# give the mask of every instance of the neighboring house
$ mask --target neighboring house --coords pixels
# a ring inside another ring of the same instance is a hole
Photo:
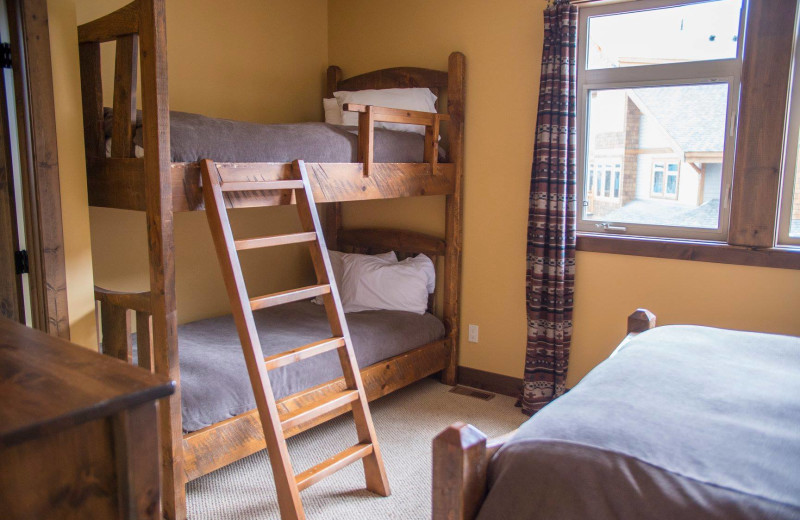
[[[586,175],[587,189],[587,215],[599,220],[716,227],[721,185],[723,146],[725,135],[727,86],[711,84],[670,87],[644,88],[592,92],[590,102],[591,118]]]

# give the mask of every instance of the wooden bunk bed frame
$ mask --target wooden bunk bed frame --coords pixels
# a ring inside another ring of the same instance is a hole
[[[204,210],[199,163],[171,163],[167,76],[165,0],[138,0],[78,28],[89,205],[146,212],[150,271],[150,292],[122,293],[97,288],[96,297],[100,305],[104,352],[131,362],[131,310],[136,313],[139,365],[177,381],[177,391],[159,404],[164,518],[185,518],[185,483],[266,447],[256,410],[184,435],[182,428],[174,259],[173,216],[174,212]],[[359,113],[358,163],[307,164],[316,202],[327,203],[325,233],[330,249],[373,253],[395,249],[399,254],[422,253],[443,260],[442,315],[446,330],[444,338],[361,370],[368,398],[372,400],[439,371],[445,384],[456,384],[459,324],[458,320],[462,229],[462,190],[465,57],[460,53],[452,53],[446,71],[404,67],[379,70],[343,80],[340,68],[332,66],[327,71],[327,96],[338,90],[428,87],[437,95],[447,93],[447,114],[432,114],[355,105],[348,108]],[[423,195],[446,195],[445,239],[407,231],[375,229],[343,230],[341,203],[347,201],[405,197]],[[373,122],[382,120],[426,125],[425,163],[373,163]],[[291,179],[291,163],[216,163],[224,182]],[[106,159],[100,52],[100,43],[116,41],[111,157]],[[293,204],[290,190],[225,194],[228,208]],[[277,402],[281,412],[288,412],[344,388],[341,379],[292,395]],[[141,67],[143,158],[134,158],[133,137],[136,114],[137,56]],[[441,121],[448,121],[449,163],[438,162],[438,129]],[[332,413],[287,431],[287,437],[310,428],[337,415]]]
[[[489,463],[494,455],[514,434],[516,430],[495,438],[490,439],[474,426],[458,421],[442,431],[433,441],[432,520],[473,520],[477,515],[486,497]],[[627,335],[609,357],[613,357],[623,345],[640,333],[656,327],[656,316],[646,309],[638,309],[627,318]]]

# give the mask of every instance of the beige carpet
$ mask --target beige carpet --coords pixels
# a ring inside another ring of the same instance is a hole
[[[494,436],[514,429],[526,419],[509,396],[497,396],[489,401],[449,393],[450,388],[431,379],[426,379],[372,403],[371,408],[393,495],[384,499],[365,490],[362,463],[356,463],[302,492],[301,496],[308,520],[391,519],[429,519],[431,508],[431,442],[434,436],[453,421],[462,420],[473,424],[489,435]],[[194,519],[280,519],[266,450],[191,482],[187,487],[189,518]],[[297,473],[356,443],[355,430],[349,414],[297,436],[289,440],[289,450]]]

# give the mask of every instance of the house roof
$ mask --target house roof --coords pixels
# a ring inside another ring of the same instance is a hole
[[[708,85],[692,85],[679,87],[656,87],[638,88],[629,90],[631,98],[645,114],[652,116],[678,145],[684,153],[703,152],[722,152],[725,135],[725,130],[727,99],[727,89],[724,84],[712,84]]]

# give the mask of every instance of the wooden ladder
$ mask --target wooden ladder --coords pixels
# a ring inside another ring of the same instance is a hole
[[[305,165],[302,161],[293,161],[292,168],[295,180],[223,182],[216,164],[206,159],[202,164],[203,192],[208,220],[225,281],[257,405],[273,472],[282,520],[305,519],[299,492],[359,459],[363,461],[367,489],[383,496],[388,496],[390,491],[367,400],[330,262]],[[251,298],[247,294],[237,250],[308,242],[317,280],[317,285]],[[318,296],[322,296],[332,334],[331,338],[264,358],[253,317],[253,311]],[[293,190],[303,232],[258,238],[234,239],[222,193],[249,190]],[[278,411],[267,371],[331,351],[338,352],[347,388],[282,416]],[[351,404],[359,443],[296,476],[293,471],[283,431]]]

